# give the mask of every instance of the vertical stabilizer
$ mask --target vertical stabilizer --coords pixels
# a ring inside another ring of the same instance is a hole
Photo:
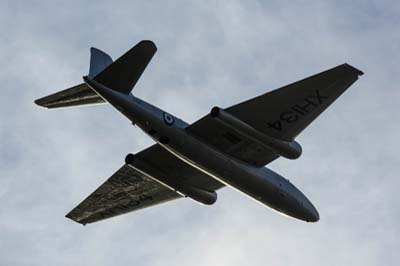
[[[109,55],[102,51],[96,48],[92,47],[90,50],[91,54],[90,60],[89,77],[92,78],[99,74],[101,72],[106,68],[113,63],[112,59]]]

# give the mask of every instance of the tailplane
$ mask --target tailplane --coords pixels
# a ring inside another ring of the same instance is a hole
[[[35,103],[40,106],[51,109],[58,108],[71,107],[89,105],[105,103],[106,102],[85,83],[80,84],[75,86],[44,97],[39,99],[35,100]]]
[[[115,62],[111,64],[93,78],[96,81],[109,88],[126,94],[130,93],[142,74],[157,50],[155,44],[151,41],[146,40],[140,42],[119,58]]]

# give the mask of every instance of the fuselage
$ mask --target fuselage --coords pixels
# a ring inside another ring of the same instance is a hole
[[[221,152],[195,136],[186,130],[188,124],[183,121],[136,97],[111,90],[92,80],[85,79],[89,86],[93,89],[102,97],[116,108],[163,147],[181,160],[223,183],[249,196],[257,201],[274,209],[281,213],[306,221],[317,221],[319,218],[318,212],[305,195],[286,179],[266,167],[256,167],[237,160]]]

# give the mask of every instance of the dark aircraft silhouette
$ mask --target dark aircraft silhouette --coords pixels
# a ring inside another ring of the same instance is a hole
[[[157,49],[152,41],[142,41],[114,62],[107,54],[95,48],[91,48],[90,70],[88,76],[83,77],[84,83],[39,99],[34,103],[47,108],[56,108],[95,104],[108,102],[146,133],[157,143],[135,154],[128,154],[125,159],[125,164],[94,192],[65,216],[82,224],[86,224],[183,197],[187,197],[202,204],[211,205],[217,200],[217,190],[227,185],[286,215],[310,222],[319,221],[319,215],[316,209],[303,193],[288,180],[264,166],[280,156],[291,159],[297,159],[302,153],[301,147],[294,138],[364,73],[348,64],[340,65],[331,69],[227,108],[214,107],[209,114],[190,125],[176,117],[134,96],[131,91],[150,61]]]

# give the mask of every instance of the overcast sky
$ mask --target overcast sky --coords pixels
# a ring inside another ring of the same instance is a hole
[[[0,265],[286,265],[398,265],[400,229],[399,189],[400,185],[399,134],[400,72],[400,5],[398,1],[228,1],[151,1],[21,1],[1,0],[0,5],[0,138]],[[82,82],[81,77],[88,73],[90,47],[95,46],[106,51],[115,59],[142,39],[154,40],[159,49],[133,93],[191,123],[216,106],[226,107],[342,63],[348,62],[366,73],[298,138],[303,147],[303,156],[295,161],[280,158],[268,167],[288,178],[307,195],[319,211],[321,219],[318,223],[307,223],[280,215],[229,188],[221,189],[216,205],[202,206],[189,200],[180,200],[82,227],[63,216],[74,207],[121,166],[126,153],[136,153],[153,142],[108,105],[58,110],[46,110],[32,104],[35,99]]]

